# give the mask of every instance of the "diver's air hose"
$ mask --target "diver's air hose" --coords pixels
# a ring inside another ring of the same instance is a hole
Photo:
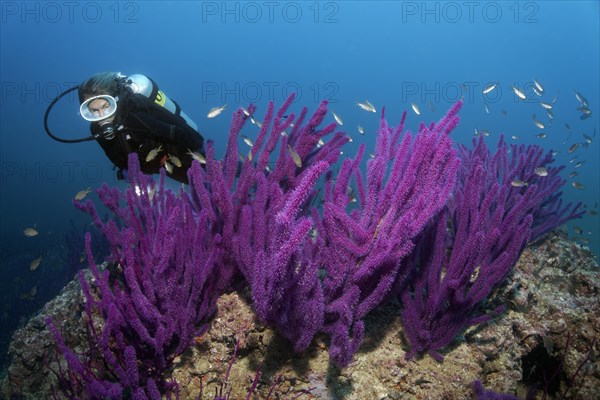
[[[67,94],[79,88],[79,86],[75,86],[75,87],[68,89],[56,97],[49,105],[45,113],[44,120],[44,127],[47,134],[53,139],[60,142],[65,143],[76,143],[93,140],[97,139],[93,135],[85,138],[77,139],[63,139],[56,136],[51,133],[48,124],[48,117],[54,105],[63,97]]]

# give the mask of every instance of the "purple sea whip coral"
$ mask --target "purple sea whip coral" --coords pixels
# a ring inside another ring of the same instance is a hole
[[[314,223],[308,211],[316,193],[315,186],[319,178],[340,157],[340,147],[349,140],[339,131],[322,147],[316,147],[319,140],[332,133],[336,126],[333,122],[322,129],[318,129],[327,112],[326,102],[322,103],[307,124],[303,124],[308,109],[303,108],[297,119],[293,113],[283,118],[292,101],[292,95],[273,117],[273,104],[270,103],[260,131],[248,156],[244,160],[236,183],[234,179],[237,161],[237,137],[245,121],[241,109],[234,114],[225,160],[222,166],[212,160],[212,149],[209,144],[206,175],[196,167],[191,172],[192,184],[199,194],[196,198],[208,200],[215,193],[207,193],[197,182],[207,179],[211,188],[217,188],[219,208],[224,219],[223,230],[224,241],[231,249],[236,264],[251,287],[253,306],[259,318],[277,330],[290,341],[297,352],[305,350],[323,324],[324,305],[316,260],[316,244],[310,240],[309,233]],[[297,165],[291,154],[292,148],[302,161],[301,165]],[[270,159],[275,166],[271,170],[266,170]]]
[[[532,192],[527,204],[533,216],[531,240],[535,240],[551,230],[575,218],[579,218],[585,213],[580,202],[574,205],[570,203],[563,206],[561,189],[566,181],[558,175],[566,167],[562,166],[553,166],[554,161],[553,152],[548,150],[544,155],[544,149],[536,145],[519,145],[513,144],[508,147],[502,134],[498,144],[498,149],[492,158],[484,143],[483,138],[473,144],[473,149],[469,150],[463,146],[459,146],[464,160],[471,160],[476,156],[486,160],[487,167],[492,168],[495,174],[504,186],[516,179],[526,182],[528,186],[533,186]],[[545,168],[547,173],[540,176],[539,169]],[[519,187],[512,190],[518,191]]]
[[[129,158],[130,186],[125,194],[104,185],[98,191],[101,200],[122,222],[123,228],[119,229],[114,221],[105,223],[100,220],[91,201],[84,203],[75,202],[76,206],[92,215],[95,223],[111,243],[113,261],[117,261],[119,270],[111,277],[108,270],[100,271],[95,264],[91,253],[90,236],[86,237],[88,257],[99,299],[81,273],[80,280],[86,299],[86,312],[91,333],[91,350],[97,349],[104,361],[104,370],[96,369],[89,360],[80,360],[64,346],[61,335],[52,322],[48,322],[54,337],[68,362],[74,386],[81,385],[84,397],[99,398],[106,396],[117,398],[128,392],[133,393],[133,399],[160,398],[160,394],[171,394],[177,391],[176,383],[167,381],[164,374],[172,365],[173,359],[187,348],[195,337],[201,335],[208,329],[210,319],[216,311],[216,300],[227,276],[217,269],[222,257],[221,237],[211,233],[206,211],[194,213],[188,198],[183,192],[179,195],[163,189],[164,171],[158,189],[151,178],[141,173],[134,154]],[[94,323],[96,311],[105,319],[103,328],[100,333]]]
[[[419,246],[405,262],[413,266],[410,284],[403,287],[400,297],[403,305],[402,320],[405,333],[411,347],[409,358],[426,351],[440,362],[443,358],[439,351],[467,327],[487,321],[490,317],[477,309],[489,296],[492,290],[505,279],[528,241],[573,218],[581,216],[580,203],[571,210],[571,204],[561,207],[559,188],[565,183],[558,174],[563,167],[550,167],[553,158],[550,152],[545,156],[540,146],[512,146],[510,160],[507,146],[502,136],[495,154],[490,153],[482,138],[473,142],[473,150],[460,145],[461,165],[458,175],[458,183],[451,200],[442,214],[419,239]],[[544,167],[548,174],[540,173],[539,167]],[[519,179],[527,184],[514,184]]]
[[[366,184],[358,165],[365,149],[362,145],[355,160],[346,160],[335,180],[330,176],[327,183],[322,220],[318,229],[319,263],[324,270],[323,290],[326,304],[324,331],[332,336],[330,351],[332,359],[340,366],[347,365],[360,344],[364,330],[363,318],[387,297],[399,276],[402,259],[410,253],[418,234],[446,203],[454,185],[458,163],[449,134],[458,123],[457,114],[462,104],[459,100],[438,123],[427,126],[421,124],[414,140],[409,131],[402,136],[405,114],[396,130],[388,126],[383,110],[377,137],[375,156],[367,165]],[[348,192],[352,178],[359,205],[348,213],[347,208],[351,199]]]
[[[401,139],[403,125],[394,130],[387,125],[383,117],[378,134],[376,156],[369,164],[365,186],[358,167],[364,146],[354,160],[346,160],[335,178],[331,168],[340,156],[340,148],[348,139],[339,131],[322,147],[317,146],[319,140],[334,132],[335,123],[318,129],[327,112],[326,101],[322,103],[307,124],[303,125],[307,110],[303,109],[297,119],[293,113],[284,117],[294,97],[290,97],[274,116],[273,104],[269,104],[264,121],[250,152],[239,169],[237,162],[237,138],[247,118],[241,109],[234,113],[224,162],[215,160],[212,144],[208,142],[206,169],[194,165],[190,172],[192,195],[198,210],[207,209],[219,230],[226,255],[240,270],[251,288],[254,309],[261,320],[273,327],[291,342],[297,352],[306,350],[316,333],[324,332],[332,337],[331,355],[334,362],[342,367],[348,364],[361,341],[363,326],[361,319],[388,296],[397,275],[400,261],[413,248],[412,240],[425,225],[445,204],[453,187],[458,163],[448,134],[457,125],[460,102],[437,124],[422,125],[415,139],[408,133]],[[325,173],[328,177],[322,218],[317,208],[311,208],[317,182]],[[351,178],[355,179],[360,198],[360,209],[346,215],[349,198],[346,194]],[[353,242],[355,247],[340,255],[341,247]],[[289,149],[297,153],[303,164],[297,165]],[[247,114],[253,115],[254,107],[249,107]],[[267,169],[270,160],[275,167]]]
[[[335,179],[330,167],[339,157],[339,148],[347,139],[339,132],[322,149],[316,146],[320,138],[333,131],[335,123],[317,131],[326,113],[326,102],[322,103],[307,125],[301,126],[306,108],[295,122],[290,134],[283,136],[275,166],[271,172],[265,173],[266,162],[275,148],[281,132],[288,128],[294,115],[281,122],[289,104],[290,98],[273,119],[271,103],[254,146],[244,162],[235,187],[231,154],[237,154],[236,138],[244,120],[240,110],[234,116],[224,167],[214,169],[209,148],[206,172],[212,188],[217,188],[221,213],[226,219],[223,236],[226,243],[229,235],[237,264],[251,286],[254,307],[260,319],[272,326],[291,341],[296,351],[306,350],[316,333],[322,331],[331,336],[331,358],[339,366],[347,365],[361,342],[363,327],[362,318],[387,297],[397,276],[400,260],[411,251],[414,237],[445,204],[453,187],[458,163],[448,134],[456,126],[461,102],[457,103],[438,124],[422,125],[414,141],[409,133],[400,141],[403,125],[394,130],[387,125],[383,115],[378,135],[375,159],[369,162],[366,186],[358,168],[364,145],[354,160],[345,160]],[[309,212],[316,182],[326,171],[328,176],[322,218],[316,208]],[[346,211],[349,201],[346,191],[352,177],[355,181],[360,198],[359,208],[348,215]],[[302,159],[302,167],[295,165],[287,147],[291,145]],[[192,170],[192,182],[201,180],[200,171],[197,167]],[[201,193],[198,198],[208,198],[210,194],[202,190],[205,185],[197,185]],[[270,136],[265,138],[271,125]]]
[[[374,159],[368,162],[365,177],[358,166],[365,150],[363,145],[355,158],[344,161],[338,174],[332,171],[348,138],[332,123],[319,130],[328,110],[324,101],[306,124],[307,108],[302,109],[298,117],[288,112],[293,96],[276,112],[270,102],[260,130],[247,157],[238,165],[238,136],[255,107],[234,112],[224,160],[215,159],[212,142],[207,143],[205,168],[195,162],[189,172],[189,193],[183,190],[176,194],[164,188],[164,171],[159,185],[141,173],[135,157],[130,158],[130,187],[125,194],[103,186],[99,191],[101,201],[116,215],[122,229],[113,220],[103,224],[90,202],[76,205],[88,212],[111,243],[111,260],[121,267],[112,278],[92,265],[100,299],[96,300],[84,281],[90,316],[93,308],[100,310],[107,326],[96,336],[112,370],[133,371],[133,365],[139,366],[137,378],[119,375],[116,389],[139,390],[132,381],[148,394],[156,387],[162,393],[176,390],[161,375],[176,354],[184,350],[194,336],[203,333],[214,310],[215,297],[230,286],[238,272],[251,287],[253,306],[259,318],[289,339],[297,352],[307,349],[316,333],[323,332],[331,338],[330,357],[340,367],[346,366],[360,345],[364,329],[363,317],[391,295],[391,291],[405,275],[403,260],[409,255],[421,230],[445,206],[455,182],[458,162],[449,134],[458,122],[459,101],[437,124],[420,125],[418,134],[403,133],[403,121],[397,129],[389,128],[382,114]],[[322,208],[312,206],[319,190],[315,187],[324,175],[326,184]],[[358,194],[358,204],[350,206],[349,186]],[[317,143],[331,134],[331,138],[320,148]]]
[[[302,215],[316,192],[312,188],[321,174],[338,159],[341,147],[348,139],[338,131],[325,146],[315,150],[317,141],[334,130],[335,124],[316,130],[327,113],[325,101],[306,125],[302,125],[307,109],[303,109],[290,133],[282,138],[282,132],[290,127],[294,118],[293,113],[283,121],[283,116],[293,99],[292,95],[273,119],[273,103],[269,107],[262,128],[249,155],[238,171],[237,158],[237,137],[247,118],[241,109],[234,114],[226,156],[223,161],[215,161],[212,143],[208,143],[205,170],[196,162],[190,172],[190,193],[181,190],[179,195],[164,189],[165,172],[161,172],[160,185],[141,173],[135,155],[129,158],[130,187],[125,193],[103,186],[98,192],[101,201],[115,216],[117,221],[101,221],[91,201],[75,205],[91,215],[95,223],[110,241],[111,253],[109,261],[119,265],[111,277],[108,271],[100,272],[93,262],[88,242],[88,257],[98,289],[98,300],[87,281],[81,278],[87,301],[86,310],[92,333],[91,347],[99,349],[104,359],[105,370],[94,369],[90,358],[80,359],[64,345],[60,332],[52,322],[48,322],[59,348],[68,360],[71,395],[77,387],[87,396],[115,396],[119,393],[135,393],[136,398],[155,397],[159,394],[177,393],[176,383],[166,381],[164,373],[171,365],[173,358],[187,347],[193,338],[207,330],[209,318],[214,314],[216,297],[231,284],[238,268],[251,285],[256,312],[262,320],[275,327],[300,350],[305,349],[322,325],[323,302],[315,269],[297,268],[296,263],[309,260],[309,247],[301,246],[310,220]],[[281,146],[274,170],[269,172],[267,167],[281,137]],[[99,333],[92,322],[97,310],[104,320],[104,329]],[[295,279],[289,272],[312,277],[312,287],[307,287],[304,279]],[[293,148],[302,160],[303,166],[297,166],[288,148]],[[252,105],[247,113],[255,112]]]

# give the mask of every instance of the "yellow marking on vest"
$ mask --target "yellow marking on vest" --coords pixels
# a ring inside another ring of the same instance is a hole
[[[162,91],[160,90],[158,90],[156,97],[154,101],[161,106],[165,107],[166,97]]]

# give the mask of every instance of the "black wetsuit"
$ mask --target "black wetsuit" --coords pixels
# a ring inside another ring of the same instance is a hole
[[[122,125],[122,129],[117,130],[114,138],[109,140],[99,135],[97,140],[107,156],[119,170],[118,175],[122,180],[123,170],[127,170],[127,163],[128,153],[137,152],[142,172],[149,174],[159,173],[160,168],[168,161],[172,165],[172,173],[167,172],[167,176],[184,183],[188,183],[187,172],[193,159],[188,153],[189,150],[203,154],[203,138],[198,132],[188,125],[182,117],[174,114],[154,102],[145,95],[127,92],[120,94],[116,115],[112,125],[116,128]],[[147,162],[146,157],[150,151],[161,145],[162,149],[155,158]],[[94,123],[90,126],[93,135],[99,134],[102,130],[98,124]],[[170,155],[176,157],[181,161],[181,167],[177,167],[175,159],[169,160]]]

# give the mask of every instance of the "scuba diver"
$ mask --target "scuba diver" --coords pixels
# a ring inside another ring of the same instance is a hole
[[[165,168],[167,176],[183,183],[188,183],[187,172],[194,158],[202,159],[204,155],[203,146],[204,139],[198,131],[196,125],[181,109],[177,103],[167,97],[150,78],[140,74],[125,76],[120,73],[108,72],[94,75],[77,86],[62,93],[49,106],[44,119],[46,131],[54,140],[70,143],[91,140],[97,141],[117,169],[118,179],[126,179],[128,154],[134,152],[138,155],[141,171],[147,174],[159,173],[161,167]],[[90,122],[91,137],[73,140],[60,139],[50,132],[47,122],[49,112],[57,101],[63,96],[76,89],[78,90],[81,117]]]

